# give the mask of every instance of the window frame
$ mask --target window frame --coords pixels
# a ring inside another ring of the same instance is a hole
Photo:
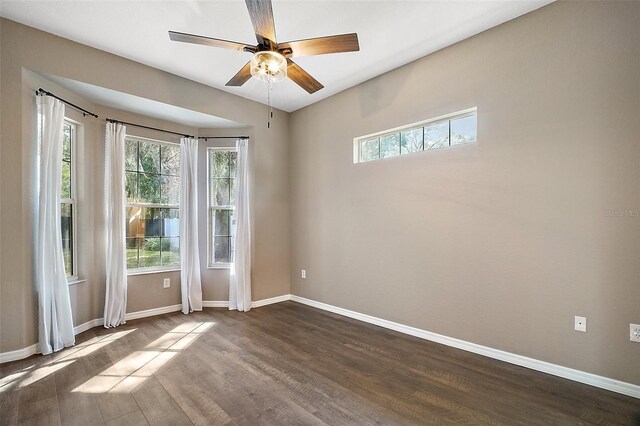
[[[129,268],[125,264],[127,276],[140,275],[158,273],[177,271],[181,271],[181,265],[173,265]],[[155,208],[176,209],[180,210],[180,204],[162,204],[156,203],[130,202],[125,200],[125,210],[131,207],[136,208]],[[181,146],[177,143],[149,138],[127,133],[125,136],[125,145],[127,138],[146,141],[160,145],[175,147]],[[126,174],[126,151],[125,153],[123,170]],[[137,164],[139,161],[139,149],[138,151],[136,161]],[[181,236],[178,236],[180,243],[182,243]],[[181,170],[180,172],[178,176],[181,176]]]
[[[207,181],[207,262],[207,269],[230,269],[233,263],[234,262],[212,262],[213,246],[215,237],[212,232],[211,214],[212,210],[227,210],[235,212],[237,206],[213,206],[211,203],[211,168],[210,153],[213,151],[237,152],[237,149],[234,145],[229,147],[207,147],[206,153],[207,171],[206,177]],[[233,232],[230,238],[234,238],[235,234]],[[230,229],[233,229],[231,223],[229,225]],[[237,183],[237,173],[236,175],[236,185]],[[236,174],[237,172],[237,165],[236,167]]]
[[[472,116],[476,116],[476,133],[477,131],[477,107],[473,107],[467,109],[425,120],[394,128],[357,137],[353,139],[353,164],[367,163],[387,158],[400,157],[420,152],[426,152],[436,148],[425,149],[426,147],[424,128],[433,125],[445,122],[449,122],[449,144],[446,148],[451,148],[457,146],[467,145],[465,144],[451,144],[451,121]],[[402,153],[402,137],[400,133],[414,129],[422,129],[423,139],[423,149],[420,151]],[[400,152],[396,155],[381,157],[381,148],[380,140],[385,136],[394,135],[395,134],[399,135]],[[363,143],[374,139],[378,139],[378,158],[367,160],[362,160],[362,149]],[[477,140],[471,143],[477,143]]]
[[[71,258],[72,264],[72,270],[70,275],[66,277],[68,286],[79,282],[78,263],[77,255],[78,251],[77,246],[77,221],[78,214],[77,191],[77,176],[76,155],[78,131],[79,123],[64,116],[63,125],[63,134],[64,132],[64,126],[69,125],[71,129],[70,134],[70,149],[71,153],[70,158],[71,165],[70,166],[71,177],[70,188],[70,198],[60,198],[60,209],[64,203],[71,205],[71,222],[72,236],[71,240],[72,248]]]

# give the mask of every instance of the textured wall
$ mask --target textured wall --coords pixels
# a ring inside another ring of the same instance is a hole
[[[334,305],[495,348],[640,385],[640,344],[629,342],[629,322],[640,323],[640,139],[640,2],[557,2],[492,29],[298,111],[291,115],[291,293]],[[352,138],[473,107],[478,106],[478,143],[354,165]],[[573,315],[588,316],[588,334],[573,331]],[[636,216],[609,217],[608,210],[636,212]],[[307,280],[300,279],[300,268],[307,268]]]

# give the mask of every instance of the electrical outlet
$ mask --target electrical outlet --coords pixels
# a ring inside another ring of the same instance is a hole
[[[164,278],[163,285],[164,288],[170,288],[170,278]]]
[[[638,324],[630,324],[630,341],[636,342],[640,342],[640,325]]]
[[[586,326],[587,328],[587,317],[575,316],[574,323],[574,328],[576,331],[585,332],[587,331]]]
[[[307,270],[303,269],[301,271],[301,277],[302,279],[306,279],[306,271]]]

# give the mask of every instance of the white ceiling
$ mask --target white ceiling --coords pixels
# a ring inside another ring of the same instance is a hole
[[[167,121],[174,122],[197,128],[244,127],[241,123],[183,108],[124,93],[78,81],[47,74],[42,74],[43,77],[99,105]]]
[[[320,1],[303,0],[291,1],[273,0],[273,10],[278,42],[344,33],[358,32],[360,52],[297,58],[296,62],[322,83],[326,87],[311,96],[289,80],[273,85],[272,102],[275,107],[288,111],[294,111],[409,62],[550,3],[553,0],[392,1]],[[240,88],[225,87],[225,83],[250,59],[251,54],[169,41],[167,30],[173,30],[252,44],[256,43],[245,2],[241,0],[210,1],[56,1],[0,0],[0,16],[170,72],[243,97],[266,103],[267,89],[264,83],[252,79]]]

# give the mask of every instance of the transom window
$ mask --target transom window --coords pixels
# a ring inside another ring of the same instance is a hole
[[[63,126],[63,149],[62,162],[61,185],[61,227],[64,265],[66,276],[71,279],[77,278],[76,251],[76,228],[75,224],[76,206],[75,157],[75,149],[77,134],[77,130],[75,124],[65,120]]]
[[[175,144],[131,136],[127,136],[125,142],[125,183],[127,226],[126,233],[127,269],[174,269],[180,266],[179,204],[180,200],[180,147]]]
[[[355,139],[356,149],[355,162],[365,162],[395,156],[408,154],[476,142],[477,138],[477,108],[472,109],[429,120],[416,124]]]
[[[237,153],[235,148],[208,148],[207,154],[208,164],[208,217],[209,244],[208,267],[229,267],[234,259],[235,211],[236,195]]]

